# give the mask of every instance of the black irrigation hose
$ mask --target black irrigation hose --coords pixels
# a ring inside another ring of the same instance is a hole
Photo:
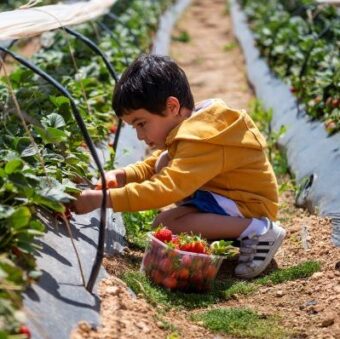
[[[95,260],[91,272],[89,280],[85,288],[91,293],[100,269],[103,257],[104,250],[104,246],[106,218],[106,212],[107,192],[105,175],[92,140],[89,134],[73,99],[67,89],[62,86],[59,82],[33,64],[12,52],[6,48],[0,46],[0,50],[12,56],[16,60],[46,80],[61,92],[65,96],[69,99],[74,117],[83,135],[84,139],[100,173],[103,189],[102,187],[103,197],[101,207],[101,213],[99,229],[99,234],[97,251]]]
[[[108,69],[110,74],[116,82],[118,81],[118,77],[115,72],[110,62],[103,52],[101,51],[95,43],[85,36],[78,32],[67,27],[63,27],[60,29],[63,29],[68,33],[74,36],[82,41],[96,53],[101,56],[104,62]]]

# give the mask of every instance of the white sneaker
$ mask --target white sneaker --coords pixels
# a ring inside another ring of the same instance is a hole
[[[241,239],[240,240],[240,254],[238,262],[239,262],[235,269],[235,274],[237,277],[246,279],[253,278],[257,276],[264,271],[271,261],[280,246],[281,245],[286,234],[286,231],[275,223],[266,218],[265,219],[268,224],[268,228],[267,232],[259,236],[255,234],[250,235]]]

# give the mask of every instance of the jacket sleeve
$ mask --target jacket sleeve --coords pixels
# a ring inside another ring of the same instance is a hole
[[[124,170],[126,174],[126,182],[129,183],[133,182],[137,182],[139,183],[149,179],[155,174],[155,164],[158,158],[162,151],[163,150],[158,150],[154,152],[151,155],[143,161],[138,162],[132,165],[130,165],[124,168]]]
[[[168,166],[163,168],[159,173],[153,175],[150,179],[140,183],[129,183],[124,187],[110,190],[110,195],[112,207],[114,211],[137,211],[158,208],[177,202],[190,195],[222,171],[224,158],[223,146],[200,143],[189,141],[182,141],[178,143],[176,152],[174,158],[170,161]]]

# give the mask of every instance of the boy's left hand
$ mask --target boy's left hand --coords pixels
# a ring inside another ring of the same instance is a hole
[[[85,214],[90,212],[101,207],[102,200],[103,196],[102,191],[98,190],[84,190],[77,198],[69,207],[71,211],[75,212],[77,214]],[[111,207],[109,194],[107,194],[107,207]]]

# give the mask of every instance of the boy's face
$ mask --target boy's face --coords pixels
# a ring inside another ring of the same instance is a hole
[[[165,147],[165,141],[170,131],[179,124],[182,120],[180,112],[180,106],[168,99],[164,115],[153,114],[144,109],[138,109],[122,116],[122,120],[133,127],[136,131],[138,139],[144,141],[151,149],[161,149]]]

